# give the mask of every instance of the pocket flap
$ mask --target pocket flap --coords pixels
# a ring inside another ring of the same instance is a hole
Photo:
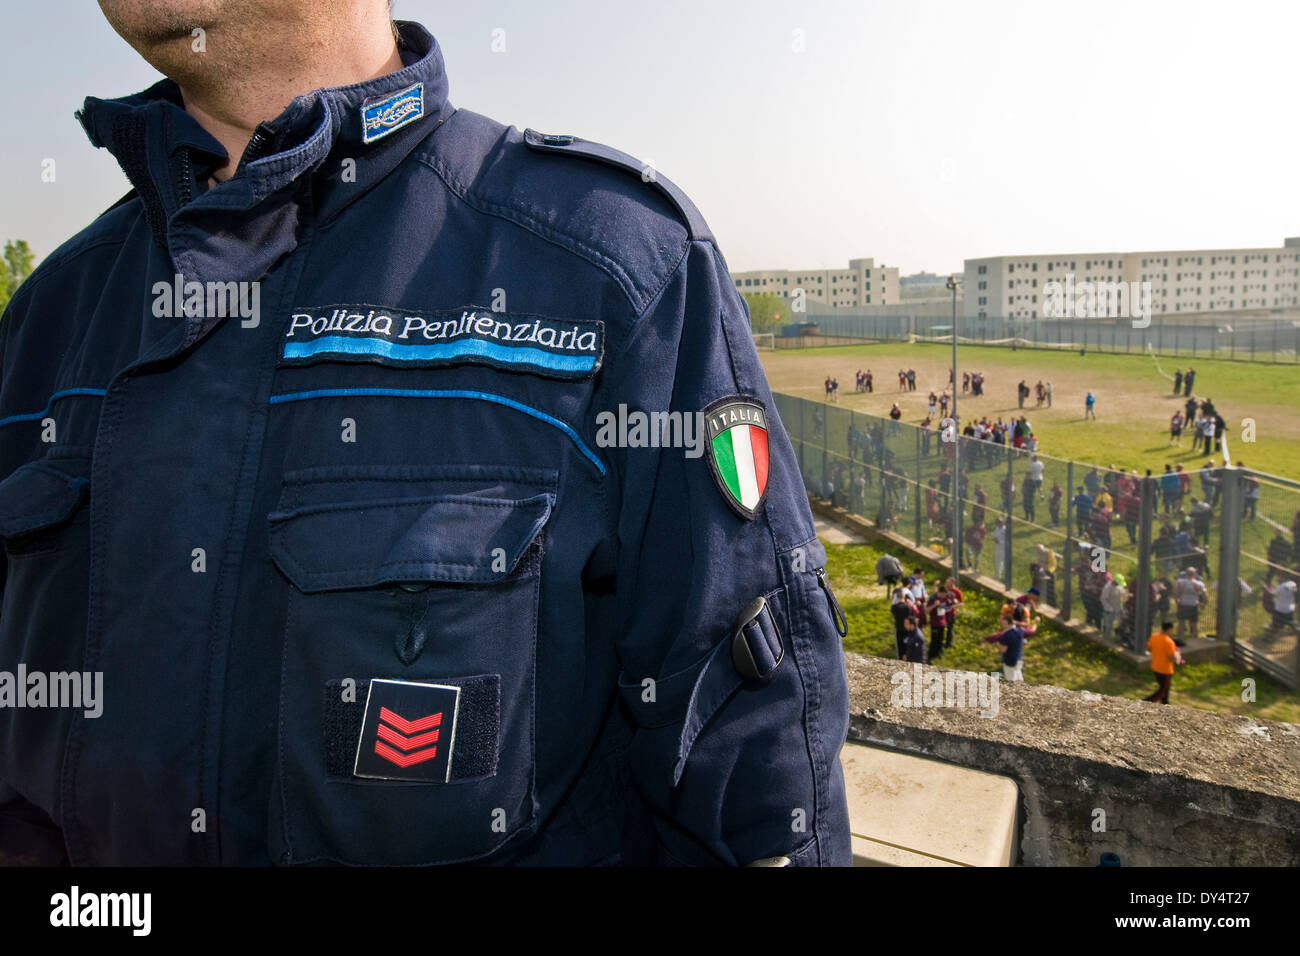
[[[58,524],[69,518],[80,504],[88,486],[88,479],[64,471],[44,461],[36,461],[21,466],[0,483],[0,536],[9,537],[20,535]]]
[[[382,584],[435,582],[485,584],[497,583],[515,570],[528,547],[546,523],[554,503],[554,494],[542,494],[522,499],[501,499],[454,495],[305,506],[270,513],[270,553],[276,564],[297,588],[306,593],[377,586]]]

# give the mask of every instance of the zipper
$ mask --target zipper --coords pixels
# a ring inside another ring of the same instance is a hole
[[[261,157],[271,139],[271,129],[263,122],[257,126],[245,150],[240,163],[241,168]]]
[[[193,196],[194,182],[190,152],[188,148],[183,147],[180,151],[181,174],[180,191],[180,203],[182,207],[189,204]]]
[[[826,571],[824,567],[819,567],[814,570],[819,584],[825,594],[833,617],[835,628],[841,638],[847,636],[848,631],[847,620],[841,607],[835,597],[831,588]]]

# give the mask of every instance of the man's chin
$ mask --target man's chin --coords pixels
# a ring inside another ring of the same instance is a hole
[[[188,46],[192,39],[195,28],[208,26],[226,4],[221,0],[98,0],[101,10],[113,29],[142,54],[151,49],[184,42]]]

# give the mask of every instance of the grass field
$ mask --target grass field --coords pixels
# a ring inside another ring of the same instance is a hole
[[[937,478],[945,462],[936,439],[929,455],[921,455],[913,415],[923,416],[929,381],[945,381],[948,352],[933,346],[904,344],[764,353],[774,389],[803,396],[826,425],[819,431],[815,420],[785,422],[792,435],[804,445],[805,478],[815,490],[822,488],[823,458],[818,447],[829,449],[823,464],[840,467],[840,493],[847,491],[843,478],[863,473],[848,457],[847,432],[851,409],[879,415],[896,400],[907,409],[902,427],[888,429],[888,444],[911,482],[919,479],[922,488]],[[992,513],[985,519],[990,532],[1002,508],[999,488],[1010,464],[1018,489],[1011,512],[1012,548],[1011,583],[1023,590],[1032,584],[1027,574],[1040,543],[1064,556],[1068,504],[1059,523],[1052,523],[1045,504],[1048,491],[1059,482],[1068,501],[1072,493],[1066,462],[1046,456],[1062,449],[1077,461],[1147,468],[1160,475],[1164,462],[1180,463],[1193,474],[1191,498],[1204,498],[1198,466],[1212,459],[1162,447],[1168,442],[1146,448],[1153,456],[1135,458],[1122,452],[1125,433],[1138,446],[1163,426],[1165,408],[1135,397],[1126,400],[1132,414],[1125,422],[1083,421],[1076,405],[1024,409],[1041,443],[1046,470],[1033,521],[1023,507],[1023,479],[1028,456],[1019,452],[1008,461],[995,446],[971,442],[963,460],[972,495],[983,487]],[[1240,575],[1253,590],[1241,606],[1239,637],[1259,635],[1270,621],[1260,602],[1269,542],[1279,528],[1287,534],[1300,509],[1300,490],[1264,480],[1256,514],[1242,523]],[[1057,367],[1040,373],[1053,382],[1056,397],[1071,393],[1073,381],[1103,375],[1088,372],[1089,357],[975,346],[972,367],[984,370],[993,394],[959,400],[963,418],[972,406],[979,414],[1007,418],[1021,412],[1013,403],[997,402],[998,382],[1013,390],[1022,376],[1036,382],[1010,363],[1051,360]],[[1258,433],[1275,437],[1236,446],[1250,450],[1261,471],[1276,472],[1278,459],[1300,454],[1300,435],[1277,437],[1295,429],[1280,406],[1262,403],[1252,407]],[[878,358],[884,354],[892,365],[884,388],[869,394],[841,390],[839,403],[827,406],[820,384],[829,369],[845,383],[858,367],[879,369]],[[894,530],[935,550],[942,550],[946,529],[918,511],[915,485],[900,509]],[[1131,576],[1136,570],[1137,551],[1117,517],[1112,526],[1109,570]],[[1205,370],[1210,380],[1250,375],[1300,379],[1300,371],[1288,368],[1248,366],[1219,362]],[[835,502],[874,522],[878,508],[880,481],[868,472],[865,502],[854,498]],[[1150,358],[1101,356],[1098,368],[1109,369],[1112,362],[1127,365],[1128,377],[1161,380]],[[1207,585],[1214,591],[1220,527],[1217,510],[1207,542]],[[904,361],[920,375],[916,392],[898,392],[895,371]],[[988,541],[973,566],[982,573],[995,574],[993,548]],[[1230,404],[1251,390],[1240,382],[1222,383]],[[1276,394],[1300,393],[1300,384],[1289,382],[1265,389],[1271,403]],[[1271,645],[1269,652],[1284,657],[1293,652],[1288,644]],[[1177,526],[1178,515],[1160,514],[1157,525]],[[1072,484],[1080,485],[1086,469],[1075,465]],[[963,505],[963,528],[969,527],[970,497]],[[989,453],[985,461],[969,458],[971,448]],[[1212,620],[1216,603],[1212,597],[1206,620]],[[1238,451],[1233,461],[1250,461]]]
[[[1025,649],[1025,681],[1136,699],[1148,695],[1156,686],[1149,670],[1129,663],[1115,652],[1060,629],[1047,620]],[[1210,710],[1300,723],[1300,697],[1273,681],[1234,662],[1197,663],[1177,668],[1170,702]],[[876,584],[874,565],[884,551],[871,544],[827,544],[827,572],[850,626],[844,649],[891,659],[896,657],[892,620],[884,587]],[[999,669],[996,648],[981,639],[997,630],[999,602],[969,587],[965,591],[966,604],[955,627],[954,646],[945,652],[938,665],[963,670],[993,672]],[[1256,701],[1242,701],[1242,680],[1249,677],[1256,679]],[[928,581],[948,572],[922,561]],[[896,555],[909,570],[918,564],[901,552]]]
[[[961,345],[958,369],[984,373],[986,394],[980,398],[957,395],[960,418],[1028,416],[1045,454],[1105,465],[1163,471],[1165,463],[1183,463],[1185,468],[1199,468],[1205,458],[1192,452],[1190,437],[1184,436],[1182,450],[1168,447],[1168,419],[1186,400],[1172,395],[1172,381],[1159,373],[1156,361],[1149,356],[1069,353]],[[925,417],[928,391],[943,392],[951,359],[950,345],[892,343],[875,345],[783,350],[761,353],[772,390],[820,400],[826,375],[836,376],[840,383],[839,405],[884,416],[896,400],[903,408],[903,420],[918,423]],[[1177,364],[1196,368],[1195,395],[1210,398],[1228,423],[1229,446],[1234,462],[1284,477],[1300,479],[1300,372],[1295,366],[1183,359]],[[1053,383],[1053,408],[1035,408],[1032,395],[1023,413],[1016,404],[1016,385],[1022,378],[1032,387],[1040,378]],[[875,372],[874,394],[853,393],[854,373],[860,368]],[[897,372],[900,367],[917,370],[917,390],[904,393],[897,390]],[[1097,397],[1097,421],[1084,421],[1084,397],[1090,389]],[[1243,419],[1254,420],[1254,442],[1243,442]],[[1165,372],[1172,376],[1175,364],[1168,358],[1159,360]]]
[[[1189,438],[1182,449],[1168,448],[1167,421],[1182,402],[1150,357],[1098,355],[962,346],[958,367],[985,373],[987,394],[980,399],[958,396],[961,418],[1028,416],[1045,454],[1101,465],[1163,472],[1166,461],[1195,473],[1207,458],[1191,453]],[[896,400],[904,408],[904,423],[923,419],[928,392],[945,387],[951,352],[946,346],[900,343],[767,352],[762,355],[773,390],[815,401],[814,411],[802,410],[802,466],[811,488],[818,489],[828,469],[839,469],[836,503],[875,522],[881,484],[878,473],[862,499],[846,490],[864,467],[847,456],[848,409],[884,416]],[[1300,426],[1291,410],[1300,405],[1300,369],[1208,360],[1197,364],[1196,395],[1211,397],[1229,423],[1229,444],[1235,462],[1285,477],[1300,477]],[[1285,665],[1297,653],[1294,635],[1272,639],[1260,597],[1267,567],[1261,559],[1276,527],[1288,528],[1300,504],[1300,491],[1265,481],[1256,517],[1243,520],[1240,575],[1254,591],[1242,600],[1236,635]],[[1148,694],[1149,673],[1088,640],[1048,628],[1026,680],[1131,697]],[[1300,720],[1300,696],[1235,662],[1193,665],[1179,672],[1177,700],[1197,707]],[[892,657],[892,624],[882,590],[874,585],[874,562],[880,553],[864,545],[830,549],[828,568],[837,575],[834,586],[846,589],[859,621],[849,648]],[[1068,485],[1064,462],[1049,461],[1034,520],[1022,511],[1023,494],[1017,495],[1011,513],[1013,536],[1010,584],[1023,591],[1033,582],[1027,573],[1040,543],[1064,556],[1066,511],[1060,524],[1050,522],[1044,495],[1055,480]],[[910,481],[926,485],[944,465],[937,439],[930,455],[920,455],[914,428],[889,429],[887,441]],[[896,532],[942,552],[945,528],[929,523],[914,483],[897,514]],[[990,529],[1001,510],[999,483],[1009,467],[1000,454],[985,462],[963,458],[973,487],[987,491]],[[1137,550],[1118,520],[1112,526],[1108,570],[1135,575]],[[1213,633],[1216,614],[1219,517],[1217,508],[1207,544],[1209,604],[1204,613],[1204,633]],[[1039,378],[1053,382],[1054,407],[1018,409],[1014,390],[1022,377],[1031,387]],[[944,657],[945,665],[970,669],[994,669],[995,655],[976,640]],[[840,402],[823,413],[823,381],[828,374],[840,379]],[[854,372],[860,368],[875,371],[875,393],[853,393]],[[1261,687],[1258,704],[1241,701],[1241,680],[1256,677]],[[897,390],[898,367],[917,369],[917,391]],[[1098,397],[1099,421],[1084,421],[1083,397],[1090,388]],[[974,567],[983,574],[994,574],[993,546],[988,542]],[[997,622],[992,600],[985,619],[971,617],[988,634]],[[1242,418],[1254,419],[1256,442],[1242,442]],[[1018,486],[1025,466],[1022,455],[1010,463]],[[1084,612],[1076,590],[1071,613],[1081,618]],[[969,527],[971,501],[963,505],[963,527]],[[1056,583],[1058,600],[1066,570],[1059,568]],[[1161,515],[1158,523],[1177,523],[1178,515]],[[1201,497],[1201,482],[1194,477],[1192,497]],[[1075,465],[1074,483],[1081,483],[1083,469]]]

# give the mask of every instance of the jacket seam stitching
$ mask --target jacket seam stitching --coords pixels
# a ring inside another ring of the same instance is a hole
[[[828,788],[822,785],[823,776],[828,778],[828,764],[822,748],[820,723],[818,717],[821,706],[821,682],[815,649],[807,636],[813,625],[810,613],[810,594],[782,562],[782,575],[787,578],[786,587],[787,593],[798,594],[797,606],[788,608],[792,633],[792,644],[805,701],[804,727],[809,756],[813,769],[812,781],[814,810],[813,838],[818,843],[818,858],[825,829],[829,798]],[[773,538],[773,547],[777,547],[775,532],[769,524],[769,532]],[[796,609],[799,616],[799,623],[795,621]]]
[[[615,260],[574,234],[541,222],[516,205],[500,203],[472,195],[468,188],[455,179],[434,154],[415,155],[415,160],[431,169],[462,202],[479,211],[502,219],[530,232],[603,271],[615,281],[635,312],[639,314],[644,310],[643,302],[653,301],[651,290],[640,290],[627,271]]]
[[[92,239],[60,255],[57,259],[51,258],[44,260],[27,280],[20,284],[5,310],[6,315],[25,299],[30,298],[32,291],[73,261],[82,255],[102,246],[115,245],[125,248],[127,237]]]
[[[634,345],[634,339],[645,321],[647,316],[657,305],[665,290],[673,279],[681,272],[689,251],[691,244],[687,242],[678,261],[667,274],[663,281],[648,300],[644,308],[637,312],[621,349],[605,362],[605,368],[610,371],[610,378],[614,378],[612,371],[630,352]],[[674,390],[677,384],[674,378]]]

